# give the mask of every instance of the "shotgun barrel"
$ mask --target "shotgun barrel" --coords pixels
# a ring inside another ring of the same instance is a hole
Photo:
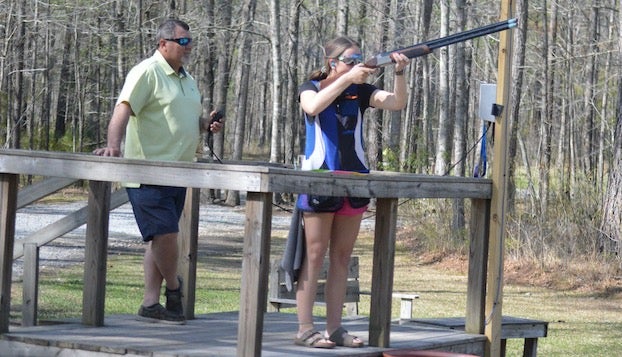
[[[394,63],[389,54],[396,52],[404,54],[409,58],[413,58],[423,56],[429,54],[435,49],[471,39],[502,31],[513,28],[517,26],[517,18],[507,20],[470,30],[458,33],[437,39],[427,41],[422,43],[388,52],[384,52],[376,55],[365,62],[365,66],[373,68],[384,66]]]

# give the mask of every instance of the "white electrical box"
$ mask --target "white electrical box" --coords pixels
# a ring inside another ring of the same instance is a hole
[[[480,85],[479,110],[479,115],[482,120],[495,122],[495,117],[492,113],[493,107],[496,101],[496,84],[482,83]]]

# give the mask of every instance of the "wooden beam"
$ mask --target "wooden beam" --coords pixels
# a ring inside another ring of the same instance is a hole
[[[503,280],[505,224],[507,209],[507,198],[508,152],[510,128],[510,119],[507,114],[509,106],[509,98],[511,82],[512,40],[513,31],[502,31],[500,35],[498,61],[497,92],[496,103],[504,106],[501,114],[497,116],[495,122],[492,173],[492,189],[490,227],[486,305],[486,326],[485,331],[488,341],[486,348],[485,355],[494,357],[501,356],[502,352],[501,340],[502,322]],[[514,0],[501,0],[500,20],[506,20],[512,18],[515,6]]]
[[[243,250],[239,321],[238,325],[237,352],[237,357],[261,356],[263,325],[265,308],[267,303],[268,285],[272,211],[272,193],[247,192],[246,201],[246,212],[245,235]]]
[[[148,160],[135,160],[80,154],[0,149],[0,171],[9,173],[51,176],[69,176],[70,178],[114,182],[140,182],[146,184],[166,185],[182,187],[212,188],[256,192],[278,192],[360,197],[410,198],[491,198],[491,180],[467,177],[431,176],[402,173],[373,171],[369,174],[347,174],[294,170],[280,167],[178,162],[168,162]]]
[[[29,243],[24,245],[24,261],[22,297],[22,326],[34,326],[37,324],[38,304],[38,293],[39,271],[39,252],[40,248],[34,243]]]
[[[373,263],[371,289],[369,333],[369,345],[379,347],[389,347],[390,339],[390,331],[394,264],[398,199],[377,198],[376,213]]]
[[[196,295],[196,279],[197,261],[198,239],[199,214],[200,198],[200,189],[196,188],[188,188],[186,193],[185,206],[179,224],[179,232],[178,243],[180,255],[178,263],[178,272],[181,276],[183,280],[182,290],[184,314],[187,320],[196,318],[194,314]]]
[[[57,191],[78,181],[78,180],[69,178],[59,177],[50,177],[25,187],[18,192],[18,198],[17,205],[18,209],[26,206]]]
[[[77,210],[29,235],[23,239],[20,239],[14,247],[13,259],[19,259],[23,254],[24,244],[33,243],[40,247],[65,234],[74,230],[87,223],[88,210],[88,206]],[[110,199],[110,210],[114,209],[128,202],[127,192],[124,188],[113,192]]]
[[[19,176],[14,174],[6,174],[2,173],[0,176],[0,333],[4,333],[8,332],[9,326],[9,316],[11,296],[12,267],[13,259],[12,259],[15,236],[15,225],[17,205],[17,196]]]
[[[471,206],[470,237],[468,268],[468,277],[465,326],[465,331],[469,333],[478,334],[483,334],[485,327],[486,275],[487,275],[488,239],[490,232],[489,228],[490,204],[490,200],[478,199],[471,199]]]
[[[85,243],[84,279],[82,323],[86,325],[97,326],[103,326],[104,322],[105,296],[105,292],[107,263],[107,250],[109,227],[109,219],[111,188],[111,182],[89,181],[88,214]]]

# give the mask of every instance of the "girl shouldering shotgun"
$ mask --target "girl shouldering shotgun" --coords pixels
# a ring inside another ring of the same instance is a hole
[[[308,81],[299,87],[299,97],[306,125],[305,159],[302,164],[302,170],[327,170],[344,174],[369,172],[365,157],[363,141],[363,114],[368,107],[390,110],[401,110],[406,106],[407,96],[404,69],[410,61],[406,56],[397,52],[390,55],[395,64],[395,81],[392,93],[366,83],[368,76],[376,70],[362,64],[362,56],[359,44],[347,37],[339,37],[327,43],[324,49],[325,59],[322,69],[311,74]],[[344,329],[341,324],[342,309],[345,296],[349,262],[358,233],[362,217],[367,208],[368,198],[326,196],[301,194],[298,198],[297,207],[303,214],[306,250],[301,272],[298,278],[297,297],[297,312],[299,327],[294,342],[299,345],[316,348],[331,348],[335,346],[362,347],[364,342]],[[325,254],[329,247],[329,268],[325,291],[326,305],[326,328],[321,333],[315,328],[312,313],[318,285],[318,277],[322,268]]]

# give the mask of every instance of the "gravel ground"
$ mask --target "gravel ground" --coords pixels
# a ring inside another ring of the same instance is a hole
[[[201,240],[212,240],[234,235],[242,237],[244,228],[245,215],[244,206],[233,207],[217,204],[201,204],[200,209],[199,236]],[[37,203],[19,210],[16,219],[16,247],[24,238],[86,205],[86,201],[69,203],[55,204]],[[57,267],[82,263],[84,259],[84,239],[86,232],[86,224],[40,248],[40,268]],[[131,205],[127,203],[110,212],[109,237],[108,245],[110,254],[121,254],[125,252],[142,252],[143,244],[132,213]],[[275,208],[273,215],[273,232],[286,231],[289,226],[290,213]],[[13,262],[13,279],[20,279],[23,271],[23,261],[21,257]]]
[[[200,204],[199,238],[199,249],[205,250],[200,254],[226,254],[229,249],[241,249],[245,218],[244,194],[242,198],[242,206],[232,207],[220,204]],[[71,213],[85,206],[86,202],[79,201],[70,203],[36,203],[18,210],[16,221],[16,246],[26,237]],[[117,254],[142,252],[143,244],[132,213],[131,205],[127,203],[110,212],[109,239],[108,243],[109,255]],[[40,248],[40,269],[51,268],[83,263],[84,257],[84,239],[86,232],[86,224]],[[273,207],[272,236],[286,237],[291,216],[290,206],[284,209]],[[13,262],[13,280],[20,280],[23,272],[23,261],[21,257]],[[365,219],[362,224],[362,230],[373,230],[374,219]],[[282,247],[276,244],[273,238],[272,254],[278,254]]]

